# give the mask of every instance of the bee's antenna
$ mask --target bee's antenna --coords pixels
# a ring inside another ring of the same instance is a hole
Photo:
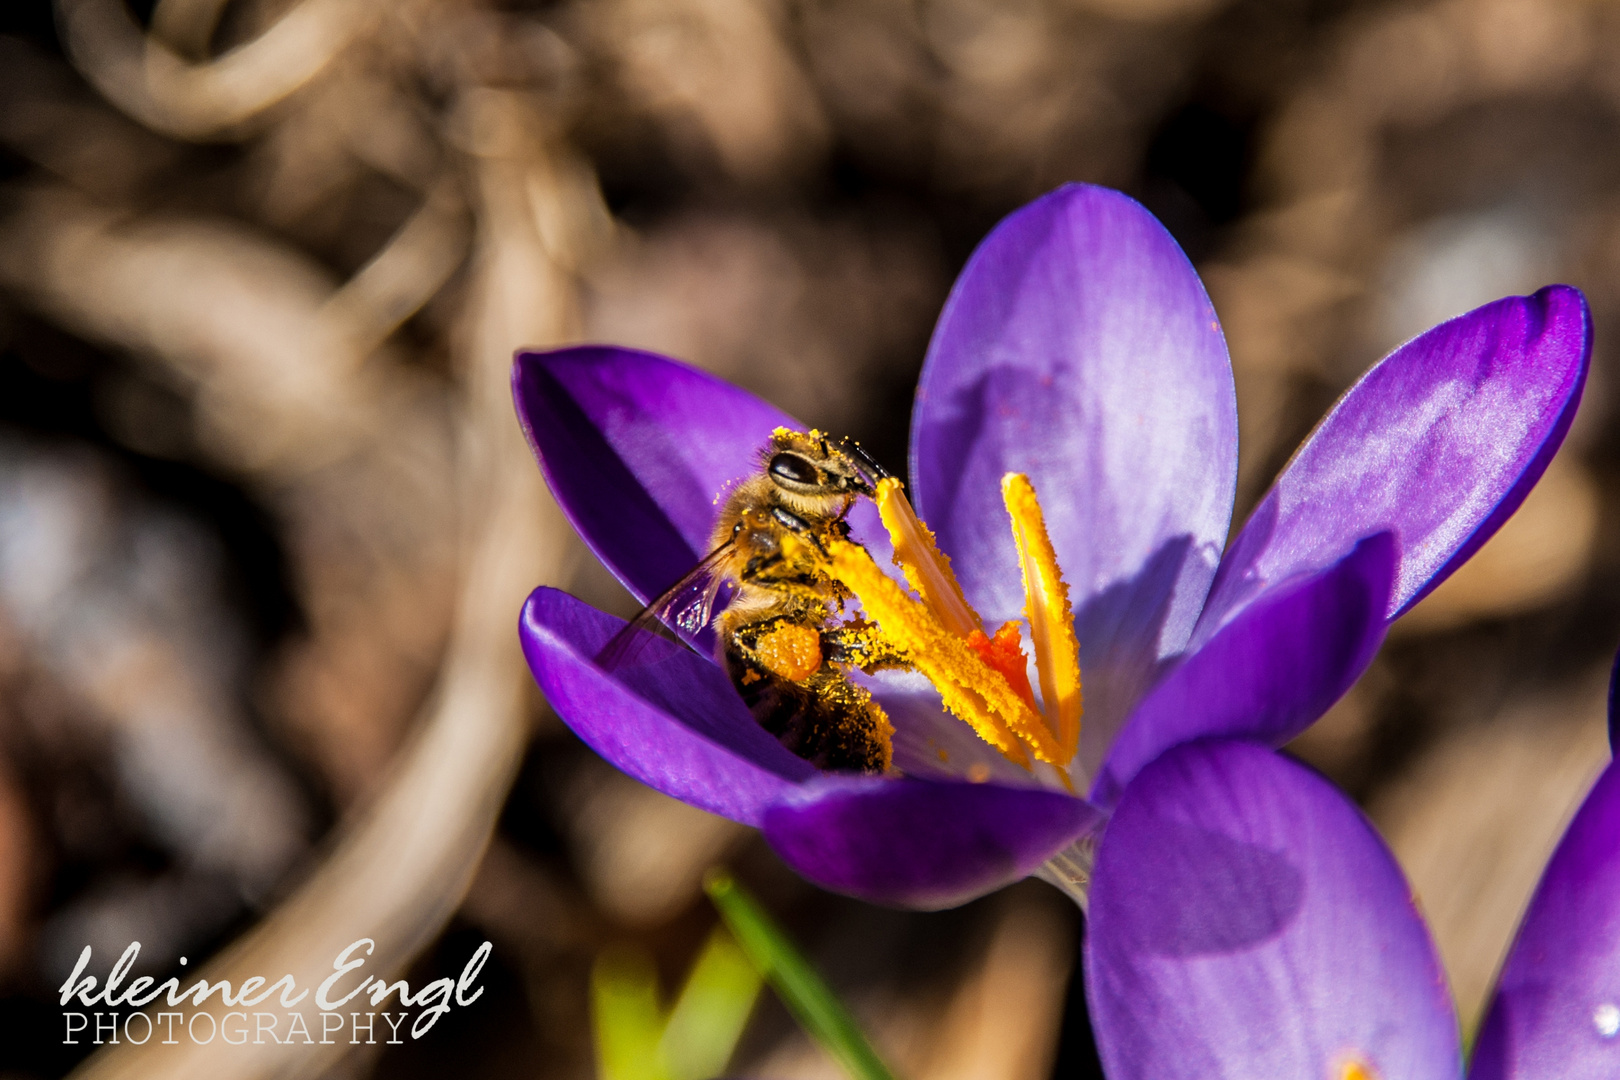
[[[876,480],[892,478],[892,474],[878,462],[854,440],[846,436],[840,440],[840,446],[852,455],[860,466]]]

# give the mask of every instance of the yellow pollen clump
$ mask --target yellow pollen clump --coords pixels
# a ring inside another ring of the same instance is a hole
[[[1010,517],[1021,566],[1026,597],[1025,615],[1029,622],[1046,721],[1065,752],[1061,764],[1067,764],[1077,750],[1083,704],[1077,642],[1069,597],[1032,483],[1025,474],[1009,473],[1002,480],[1003,499]]]
[[[755,654],[763,665],[779,677],[794,682],[804,682],[821,667],[822,659],[819,631],[815,628],[784,622],[761,636],[754,647]]]

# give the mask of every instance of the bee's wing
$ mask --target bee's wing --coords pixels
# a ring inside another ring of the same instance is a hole
[[[718,568],[732,551],[733,543],[729,540],[710,553],[690,571],[633,617],[596,655],[595,662],[601,668],[613,670],[627,666],[652,637],[673,635],[690,647],[709,625],[720,589],[725,580]]]

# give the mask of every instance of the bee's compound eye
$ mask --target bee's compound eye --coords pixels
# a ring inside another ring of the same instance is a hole
[[[819,483],[819,474],[814,464],[802,456],[793,453],[783,452],[772,456],[768,466],[768,472],[775,478],[802,485],[814,485]]]
[[[744,529],[744,523],[740,518],[734,525],[732,532],[732,536],[735,537]]]
[[[772,512],[777,521],[786,528],[795,532],[802,532],[809,529],[809,524],[802,518],[780,507],[775,507]]]

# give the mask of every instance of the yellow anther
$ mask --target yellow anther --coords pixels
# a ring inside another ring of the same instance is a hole
[[[982,631],[981,620],[968,604],[944,554],[939,551],[932,533],[917,516],[905,495],[901,483],[890,476],[879,481],[875,498],[884,525],[893,541],[896,561],[902,568],[908,582],[945,628],[958,637],[965,638],[975,631]]]
[[[953,634],[928,606],[911,597],[873,561],[865,549],[846,541],[834,541],[830,546],[830,573],[856,594],[869,618],[880,626],[885,637],[937,688],[946,708],[1009,759],[1029,768],[1028,747],[1037,759],[1056,764],[1062,752],[1041,717],[1026,704],[1001,673],[988,666],[967,644],[966,637]]]
[[[1351,1057],[1341,1062],[1334,1080],[1378,1080],[1378,1074],[1368,1065],[1358,1058]]]
[[[1078,649],[1069,597],[1033,486],[1024,474],[1010,473],[1003,477],[1002,490],[1018,552],[1026,597],[1026,607],[1046,720],[1061,751],[1056,764],[1067,765],[1077,750],[1083,705]]]

